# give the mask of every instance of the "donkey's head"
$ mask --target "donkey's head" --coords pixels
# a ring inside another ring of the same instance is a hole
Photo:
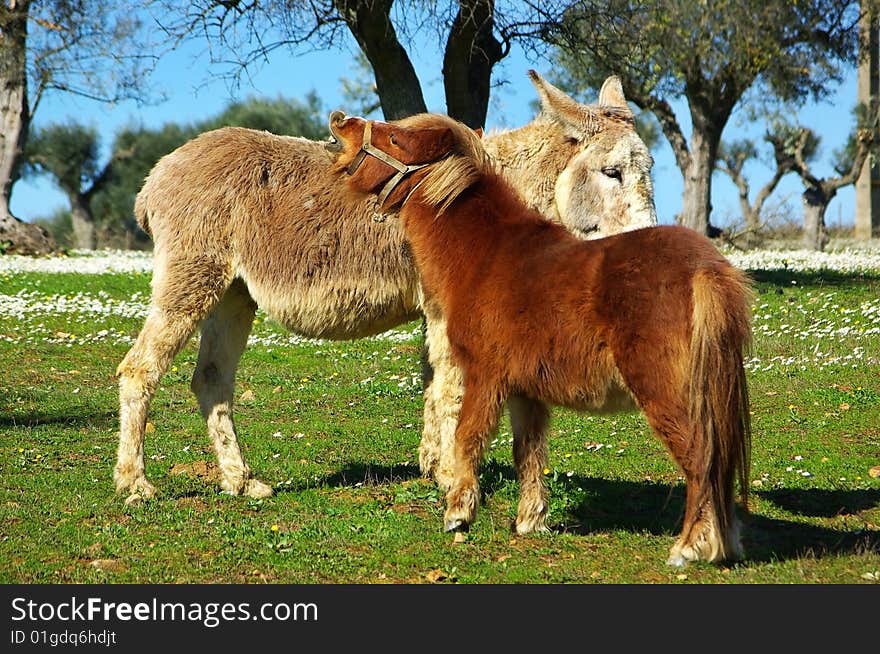
[[[657,221],[653,198],[653,187],[650,174],[653,160],[647,147],[635,130],[633,113],[629,108],[617,76],[608,77],[602,87],[596,104],[586,105],[578,102],[545,80],[533,70],[529,75],[538,92],[542,107],[541,119],[552,123],[559,134],[555,143],[548,145],[548,168],[553,166],[549,159],[566,162],[555,182],[552,198],[536,189],[537,198],[526,200],[540,211],[555,218],[575,234],[585,238],[597,238],[632,229],[656,225]]]
[[[338,153],[335,164],[336,171],[346,171],[348,188],[358,194],[377,194],[380,206],[387,209],[394,208],[403,202],[424,173],[419,172],[430,166],[432,170],[432,183],[428,185],[427,202],[438,207],[442,211],[454,197],[477,179],[482,171],[488,167],[488,158],[480,142],[480,134],[449,118],[438,114],[420,114],[392,123],[347,116],[341,111],[335,111],[330,114],[329,127]]]

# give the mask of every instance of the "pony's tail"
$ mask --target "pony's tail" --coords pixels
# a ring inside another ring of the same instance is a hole
[[[697,513],[686,528],[693,528],[700,520],[700,511],[705,517],[714,516],[719,542],[710,544],[709,560],[734,559],[742,555],[734,509],[735,499],[734,482],[738,481],[743,509],[748,510],[748,487],[751,441],[748,391],[743,363],[751,341],[750,308],[752,293],[748,277],[733,266],[698,271],[693,280],[693,330],[691,344],[689,407],[691,424],[697,432],[702,454],[702,475],[699,482]]]

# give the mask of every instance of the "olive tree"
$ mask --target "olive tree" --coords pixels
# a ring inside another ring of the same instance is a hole
[[[572,82],[593,86],[610,72],[620,76],[625,95],[639,107],[654,113],[672,149],[684,181],[683,204],[679,222],[710,235],[711,184],[723,131],[731,115],[750,89],[766,99],[797,103],[826,96],[847,67],[855,66],[858,56],[858,24],[861,12],[877,0],[727,0],[594,0],[562,1],[545,0],[531,3],[545,25],[545,38],[556,45],[564,73]],[[686,136],[670,100],[684,97],[692,126],[690,136]]]
[[[17,219],[10,211],[11,192],[21,170],[23,152],[33,117],[45,93],[62,92],[110,102],[128,98],[142,98],[147,72],[153,61],[135,10],[141,3],[107,0],[98,3],[85,0],[4,0],[0,5],[0,241],[5,252],[42,253],[55,249],[55,242],[45,230]]]

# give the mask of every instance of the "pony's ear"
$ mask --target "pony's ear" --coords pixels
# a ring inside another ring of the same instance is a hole
[[[481,138],[483,137],[484,131],[482,127],[479,127],[473,130],[478,137]]]
[[[328,124],[329,129],[332,139],[337,143],[328,145],[328,149],[334,149],[341,150],[351,141],[357,140],[359,148],[365,121],[359,117],[349,117],[343,111],[335,110],[329,115]]]
[[[434,161],[444,156],[452,151],[455,145],[455,137],[452,129],[445,127],[434,127],[414,130],[412,131],[418,141],[416,158],[416,162]]]

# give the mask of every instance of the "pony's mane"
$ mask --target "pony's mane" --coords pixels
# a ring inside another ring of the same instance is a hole
[[[480,138],[472,129],[457,121],[444,115],[424,113],[397,121],[402,126],[415,129],[444,128],[452,130],[454,145],[450,154],[430,167],[427,174],[419,186],[419,192],[422,200],[427,204],[437,209],[439,214],[443,213],[456,198],[473,185],[485,174],[493,170],[489,156],[485,150]]]

